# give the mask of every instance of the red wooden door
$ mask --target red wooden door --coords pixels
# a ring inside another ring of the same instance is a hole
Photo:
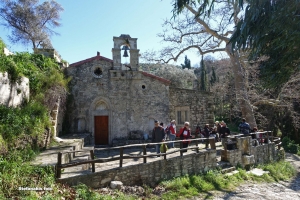
[[[95,138],[95,145],[108,145],[108,131],[109,133],[108,126],[108,116],[95,116],[94,118]]]

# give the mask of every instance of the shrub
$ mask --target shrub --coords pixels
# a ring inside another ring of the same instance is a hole
[[[300,148],[299,144],[295,144],[295,142],[289,138],[288,137],[284,137],[282,140],[282,145],[285,151],[290,153],[297,154],[300,152]]]

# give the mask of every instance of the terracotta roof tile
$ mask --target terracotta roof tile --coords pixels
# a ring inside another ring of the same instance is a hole
[[[73,67],[81,65],[86,63],[89,62],[96,60],[100,60],[107,61],[113,63],[113,60],[103,57],[99,55],[93,57],[80,61],[70,64],[69,68],[70,67]]]

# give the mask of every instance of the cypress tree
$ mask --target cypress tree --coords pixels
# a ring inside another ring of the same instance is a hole
[[[184,64],[181,64],[183,70],[184,69],[186,68],[191,69],[190,59],[186,58],[188,57],[186,55],[185,58]]]
[[[207,82],[208,82],[207,78],[207,74],[206,69],[203,58],[203,57],[202,55],[201,64],[200,62],[201,72],[201,79],[200,86],[200,90],[207,91],[208,91],[208,86]]]

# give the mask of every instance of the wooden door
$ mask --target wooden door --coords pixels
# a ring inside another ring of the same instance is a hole
[[[108,116],[95,116],[94,119],[94,127],[95,145],[108,145],[108,137],[109,133],[108,124]]]

